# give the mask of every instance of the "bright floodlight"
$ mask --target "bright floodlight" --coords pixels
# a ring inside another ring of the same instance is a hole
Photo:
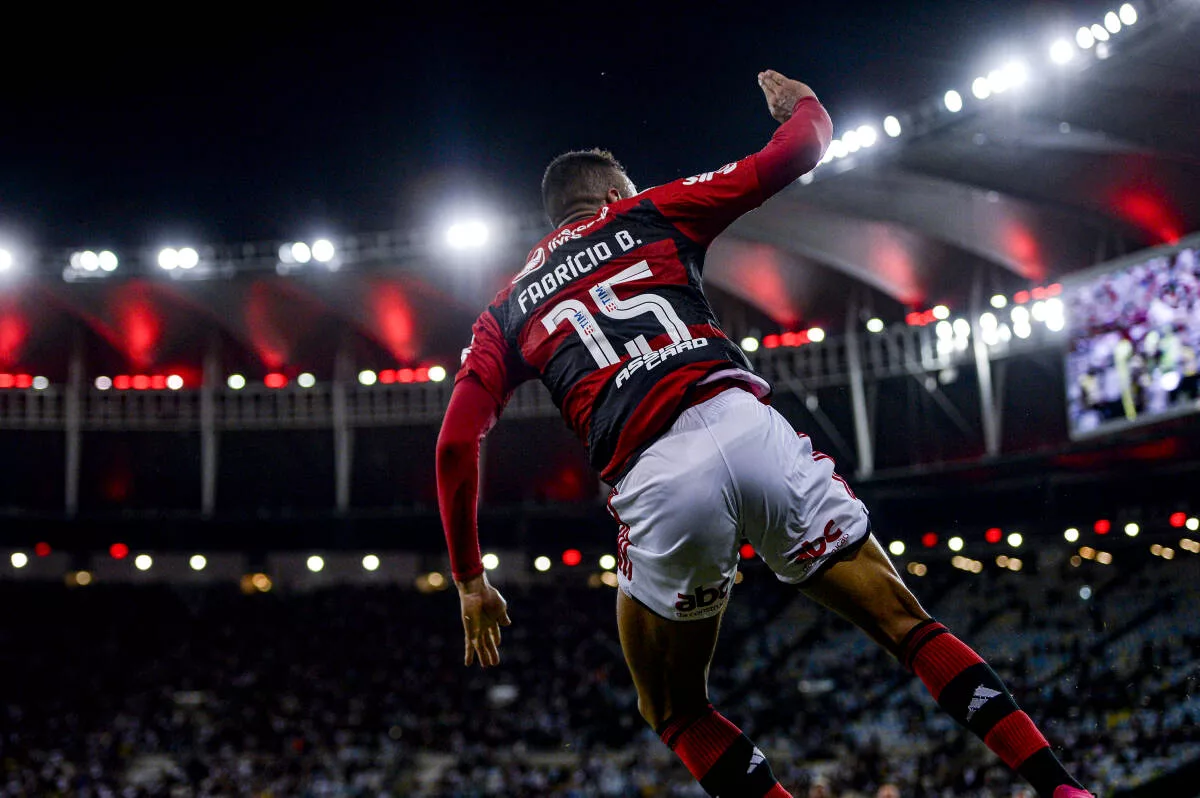
[[[844,157],[849,154],[846,146],[843,141],[839,139],[835,139],[830,144],[827,154],[834,159],[839,159]]]
[[[1080,533],[1078,529],[1073,527],[1065,530],[1064,533],[1064,539],[1068,542],[1073,543],[1079,540]]]
[[[860,149],[861,145],[857,131],[852,130],[847,132],[842,136],[842,141],[849,153],[857,152]]]
[[[885,328],[885,324],[881,318],[871,318],[866,323],[866,327],[869,332],[875,333],[879,333],[883,332]]]
[[[884,120],[883,125],[885,133],[890,137],[894,138],[899,136],[903,130],[900,121],[894,116],[888,115]]]
[[[600,557],[599,564],[603,570],[612,570],[616,564],[616,558],[610,554],[605,554]]]
[[[1076,34],[1076,43],[1083,49],[1089,49],[1095,45],[1095,38],[1088,27],[1080,27]]]
[[[172,248],[168,247],[160,250],[157,260],[158,264],[162,269],[170,271],[178,267],[180,261],[179,252]]]
[[[333,260],[335,253],[335,246],[327,239],[319,239],[313,243],[311,249],[313,258],[317,261],[323,263],[328,263]]]
[[[291,254],[292,258],[296,263],[305,264],[311,260],[312,256],[312,252],[307,244],[302,242],[296,242],[291,245]]]
[[[99,253],[97,258],[100,269],[107,272],[111,272],[116,270],[118,266],[118,258],[114,253],[108,250],[104,250]]]
[[[871,147],[878,141],[878,133],[871,125],[862,125],[856,130],[860,145],[865,148]]]
[[[906,547],[904,542],[900,540],[895,540],[890,542],[888,549],[893,556],[900,556],[904,554]]]
[[[198,253],[194,248],[188,247],[184,247],[178,251],[178,264],[181,269],[190,269],[195,267],[199,262],[199,257]]]
[[[1090,29],[1090,31],[1095,40],[1099,42],[1106,42],[1111,38],[1106,28],[1099,24],[1093,24]]]
[[[112,388],[112,379],[107,376],[98,376],[94,382],[95,388],[102,391],[106,391]]]
[[[320,572],[325,567],[325,560],[319,555],[312,555],[306,560],[306,565],[309,570],[314,573]]]
[[[429,379],[434,382],[440,382],[446,379],[447,373],[445,368],[439,365],[437,366],[433,366],[429,368],[428,373]]]
[[[297,376],[297,384],[302,388],[312,388],[315,384],[316,380],[313,374],[305,372]]]
[[[947,542],[948,547],[953,551],[957,552],[962,550],[965,544],[963,538],[958,536],[955,536],[950,538]]]
[[[747,336],[742,339],[740,343],[742,350],[749,353],[756,352],[759,348],[760,343],[758,339],[753,337]]]
[[[240,374],[231,374],[227,379],[227,386],[233,390],[240,390],[244,388],[246,384],[246,380],[244,376]]]
[[[99,267],[99,256],[93,251],[88,250],[80,253],[79,260],[80,268],[86,271],[96,271]]]
[[[984,100],[991,96],[992,90],[988,78],[982,77],[977,77],[972,84],[972,93],[977,99]]]
[[[193,571],[202,571],[207,565],[207,560],[205,556],[201,554],[195,554],[189,558],[189,565]]]
[[[49,386],[49,380],[44,376],[36,376],[32,378],[31,387],[35,390],[46,390]]]
[[[499,564],[499,559],[497,555],[493,553],[487,553],[482,556],[482,564],[486,570],[494,570],[498,568]]]
[[[1140,532],[1140,526],[1134,522],[1130,522],[1125,525],[1124,530],[1125,534],[1130,537],[1136,537]]]
[[[962,338],[970,337],[971,329],[970,323],[966,319],[960,318],[953,321],[953,329],[956,336]]]
[[[1117,13],[1110,11],[1104,16],[1104,26],[1110,33],[1115,34],[1119,32],[1122,27],[1122,23]]]
[[[1030,312],[1025,306],[1015,306],[1011,311],[1011,318],[1014,324],[1026,325],[1029,324],[1031,316]]]
[[[1134,6],[1129,3],[1125,3],[1119,9],[1118,14],[1120,21],[1127,26],[1133,26],[1138,20],[1138,15]]]
[[[1049,53],[1053,63],[1061,65],[1068,63],[1075,57],[1076,49],[1066,38],[1060,38],[1051,45]]]
[[[1186,528],[1190,531],[1195,531],[1200,530],[1200,518],[1194,517],[1189,517],[1185,523]]]
[[[449,227],[446,232],[446,242],[452,248],[458,250],[477,249],[485,245],[489,238],[489,230],[487,225],[480,221],[468,221],[457,223]]]
[[[816,343],[822,342],[825,338],[825,333],[823,329],[819,327],[813,327],[808,330],[808,337],[811,342]]]
[[[366,554],[362,560],[362,565],[365,570],[375,572],[380,566],[380,559],[377,555],[371,554]]]
[[[137,569],[141,571],[147,571],[153,566],[153,560],[151,556],[147,554],[138,554],[134,560],[134,564]]]
[[[551,559],[545,555],[536,557],[533,564],[535,569],[539,572],[545,572],[549,570],[551,566]]]
[[[364,370],[359,372],[358,379],[360,383],[365,386],[370,386],[375,384],[378,378],[377,374],[372,370]]]
[[[175,391],[182,389],[184,382],[183,378],[177,374],[172,374],[167,377],[166,381],[166,385],[168,389]]]
[[[935,319],[942,320],[948,319],[950,314],[949,308],[944,305],[936,305],[932,310],[932,314]]]
[[[950,90],[945,93],[943,100],[945,108],[952,113],[956,113],[962,110],[963,106],[963,100],[960,94],[954,90]]]
[[[1014,548],[1019,548],[1023,542],[1023,536],[1018,532],[1013,532],[1007,536],[1007,541],[1010,546]]]
[[[941,340],[946,341],[952,340],[954,336],[954,332],[953,325],[948,321],[942,320],[935,327],[936,336]]]
[[[1014,60],[1006,64],[1002,70],[1004,77],[1006,88],[1018,88],[1024,85],[1029,80],[1029,70],[1028,66],[1024,61]]]
[[[0,271],[6,270],[12,267],[13,263],[13,255],[9,250],[0,248]]]
[[[987,330],[994,330],[998,328],[998,320],[994,313],[988,312],[984,312],[979,319],[979,324],[982,329]]]
[[[22,552],[13,552],[11,555],[10,560],[12,567],[18,569],[25,567],[28,562],[28,556]]]
[[[996,294],[991,297],[990,303],[994,309],[1001,309],[1007,306],[1008,300],[1004,295]]]

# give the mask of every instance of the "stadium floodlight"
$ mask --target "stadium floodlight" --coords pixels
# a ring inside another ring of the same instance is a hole
[[[885,324],[881,318],[873,317],[866,322],[866,327],[869,332],[878,334],[883,332],[885,328]]]
[[[12,254],[8,249],[0,248],[0,271],[6,271],[12,267],[14,263],[14,258]]]
[[[1035,321],[1042,322],[1046,320],[1048,313],[1045,301],[1043,300],[1039,300],[1034,302],[1031,307],[1030,314]]]
[[[1019,548],[1023,543],[1023,536],[1018,532],[1012,532],[1007,537],[1008,545],[1014,548]]]
[[[118,267],[119,261],[115,253],[109,250],[102,250],[98,255],[98,264],[101,270],[107,272],[114,272]]]
[[[49,379],[44,376],[35,376],[32,381],[31,386],[35,390],[46,390],[49,386]]]
[[[184,384],[183,378],[177,374],[170,374],[166,379],[166,387],[170,390],[177,391],[183,388]]]
[[[487,553],[482,556],[482,563],[486,571],[487,570],[494,570],[498,568],[499,564],[499,559],[497,555],[493,553]]]
[[[971,332],[971,325],[966,319],[960,318],[953,321],[953,329],[956,336],[962,338],[966,338],[970,336]]]
[[[189,565],[193,571],[203,571],[207,565],[207,560],[205,556],[201,554],[194,554],[189,559]]]
[[[308,244],[301,242],[296,242],[291,245],[290,250],[293,261],[300,264],[307,264],[312,258],[312,252]]]
[[[28,556],[23,552],[17,552],[11,553],[10,561],[13,568],[18,569],[25,567],[28,562]]]
[[[834,159],[839,159],[847,156],[849,153],[844,142],[839,139],[835,139],[829,144],[828,155]]]
[[[1117,13],[1110,10],[1104,17],[1104,25],[1108,32],[1115,34],[1119,33],[1122,27],[1122,23]]]
[[[861,145],[857,131],[852,130],[844,133],[841,140],[849,153],[857,152],[860,149]]]
[[[1135,7],[1129,3],[1125,3],[1118,9],[1118,16],[1121,22],[1127,26],[1133,26],[1138,20],[1138,14]]]
[[[79,253],[79,260],[78,258],[79,267],[85,271],[96,271],[99,267],[99,256],[95,251],[88,250]]]
[[[1002,70],[1006,88],[1019,88],[1023,86],[1028,82],[1030,75],[1030,71],[1028,66],[1024,61],[1018,60],[1014,60],[1005,64]]]
[[[535,569],[539,572],[547,572],[551,568],[552,562],[549,557],[543,555],[535,558],[533,564]]]
[[[199,254],[194,248],[188,247],[183,247],[178,252],[178,264],[181,269],[191,269],[198,265],[199,261]]]
[[[741,340],[740,345],[743,351],[749,353],[755,352],[759,349],[760,343],[758,339],[748,335]]]
[[[367,554],[362,559],[362,567],[368,571],[373,572],[379,569],[380,565],[380,558],[374,554]]]
[[[950,311],[948,307],[944,305],[938,305],[931,309],[933,317],[938,320],[944,320],[948,319],[950,315]]]
[[[963,100],[961,95],[955,90],[948,90],[943,97],[943,103],[945,108],[952,113],[957,113],[963,109]]]
[[[878,134],[874,127],[867,125],[862,125],[856,131],[860,145],[864,148],[871,148],[878,140]]]
[[[947,545],[950,550],[956,552],[961,551],[964,547],[965,543],[962,537],[958,536],[954,536],[947,541]]]
[[[325,562],[322,556],[314,554],[308,557],[306,562],[306,566],[310,572],[316,573],[321,571],[325,566]]]
[[[179,265],[179,252],[173,248],[168,247],[162,249],[158,254],[157,262],[160,268],[169,271],[176,269]]]
[[[996,294],[991,297],[990,303],[993,308],[1002,309],[1007,306],[1008,302],[1007,297],[1000,294]]]
[[[455,223],[448,228],[445,235],[446,241],[450,248],[457,250],[465,250],[478,249],[485,246],[490,236],[488,225],[481,221],[473,220]]]
[[[1140,532],[1140,526],[1134,522],[1130,522],[1125,525],[1124,530],[1125,534],[1130,537],[1136,537]]]
[[[1010,315],[1014,324],[1028,325],[1030,321],[1031,313],[1026,307],[1018,305],[1012,308]]]
[[[297,384],[302,388],[312,388],[316,382],[315,376],[313,374],[305,372],[297,376]]]
[[[953,325],[948,321],[944,320],[937,323],[935,327],[935,331],[938,339],[948,341],[954,337],[954,332]]]
[[[141,571],[148,571],[153,565],[153,558],[147,554],[138,554],[134,560],[134,564],[137,569]]]
[[[984,77],[977,77],[972,84],[972,93],[978,100],[985,100],[993,94],[988,78]]]
[[[1079,47],[1083,49],[1090,49],[1095,45],[1096,41],[1089,27],[1082,27],[1077,30],[1075,40]]]
[[[884,119],[883,126],[885,133],[890,137],[895,138],[900,136],[902,132],[902,127],[900,122],[897,117],[890,115]]]
[[[900,540],[892,540],[888,547],[889,552],[894,556],[899,556],[903,555],[906,549],[905,543]]]
[[[1076,48],[1071,42],[1064,38],[1060,38],[1053,42],[1049,51],[1049,55],[1052,62],[1059,65],[1065,65],[1074,59],[1076,52]]]
[[[819,327],[813,327],[808,330],[807,333],[809,340],[814,343],[819,343],[825,340],[826,335],[823,329]]]
[[[428,375],[431,382],[439,382],[444,381],[447,375],[446,369],[438,364],[429,368]]]
[[[616,567],[616,558],[610,554],[603,554],[599,560],[599,564],[602,569],[608,571]]]
[[[97,390],[105,391],[110,390],[113,386],[113,382],[111,378],[107,376],[99,376],[94,380],[94,385]]]
[[[332,242],[327,239],[319,239],[312,244],[311,250],[313,258],[320,263],[329,263],[334,259],[336,252],[335,248]]]
[[[374,370],[361,370],[358,375],[358,379],[361,385],[366,386],[373,386],[378,380],[378,376]]]
[[[1110,38],[1108,30],[1098,23],[1090,26],[1090,31],[1094,39],[1098,42],[1107,42]]]
[[[1064,539],[1071,544],[1077,542],[1080,536],[1080,531],[1076,528],[1072,527],[1065,530],[1064,533]]]
[[[1195,531],[1200,530],[1200,518],[1194,517],[1189,517],[1185,523],[1186,528],[1190,531]]]
[[[230,374],[227,380],[227,386],[231,389],[236,391],[243,389],[246,385],[246,379],[242,374]]]

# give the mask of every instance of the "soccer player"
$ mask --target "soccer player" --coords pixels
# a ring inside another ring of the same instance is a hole
[[[927,614],[906,587],[871,532],[867,511],[824,455],[765,402],[771,390],[720,327],[700,288],[706,248],[727,226],[815,167],[831,141],[832,123],[810,87],[769,70],[757,75],[771,115],[781,124],[765,148],[737,162],[639,193],[618,162],[607,151],[570,152],[551,161],[542,183],[544,206],[555,229],[533,248],[524,267],[475,322],[438,439],[437,456],[439,503],[464,620],[465,664],[497,665],[502,627],[510,624],[504,598],[487,582],[476,532],[479,445],[519,383],[539,377],[612,491],[608,507],[619,528],[617,617],[620,641],[637,690],[640,713],[710,795],[726,798],[788,797],[759,749],[707,701],[707,674],[744,535],[779,578],[854,622],[918,676],[944,710],[975,733],[1045,798],[1081,798],[1089,794],[1062,768],[1045,739],[983,659]]]

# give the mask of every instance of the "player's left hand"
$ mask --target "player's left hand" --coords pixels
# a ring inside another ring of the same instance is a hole
[[[488,583],[484,574],[467,581],[456,583],[459,591],[465,638],[465,649],[464,666],[470,666],[477,658],[482,668],[499,665],[500,660],[498,649],[501,641],[500,627],[512,625],[507,613],[507,603],[499,592]]]

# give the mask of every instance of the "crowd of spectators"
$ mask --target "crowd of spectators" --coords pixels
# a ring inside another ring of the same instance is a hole
[[[0,624],[0,664],[6,677],[0,705],[0,796],[572,796],[699,796],[704,794],[637,716],[636,699],[615,637],[614,591],[567,572],[541,585],[507,590],[514,626],[505,632],[500,668],[464,670],[454,591],[425,593],[395,588],[333,587],[310,592],[241,594],[235,587],[0,585],[7,612]],[[990,569],[978,575],[936,566],[914,586],[924,602],[990,659],[1069,764],[1104,798],[1200,757],[1200,700],[1194,698],[1200,653],[1200,621],[1187,605],[1199,558],[1087,573],[1065,563],[1030,574]],[[712,698],[767,751],[777,775],[797,796],[938,798],[1022,795],[1021,786],[978,741],[946,720],[912,677],[843,622],[791,593],[755,564],[734,595],[713,672]],[[1078,585],[1085,577],[1093,594],[1083,600]]]

